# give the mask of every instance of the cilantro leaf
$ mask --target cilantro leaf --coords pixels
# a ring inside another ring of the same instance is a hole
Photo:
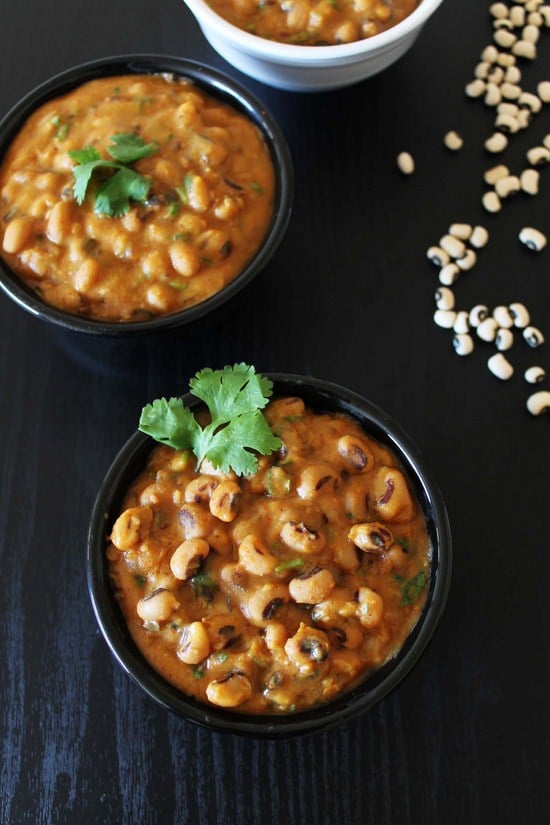
[[[408,606],[414,603],[429,580],[424,572],[420,571],[415,576],[408,580],[405,580],[402,586],[401,606]]]
[[[119,162],[126,164],[132,163],[140,159],[151,155],[157,152],[158,148],[157,144],[153,142],[146,144],[140,136],[129,133],[118,133],[111,136],[111,144],[107,149],[108,154]]]
[[[215,371],[208,369],[202,370],[190,382],[192,393],[206,403],[211,415],[211,422],[202,429],[189,409],[185,408],[180,399],[159,399],[143,408],[140,420],[139,429],[159,441],[180,450],[190,449],[197,456],[197,466],[206,458],[218,469],[225,473],[232,470],[238,475],[249,475],[255,472],[258,464],[257,453],[266,455],[280,448],[281,440],[273,434],[261,410],[267,404],[272,392],[272,381],[256,374],[254,368],[242,363]]]
[[[232,468],[238,475],[249,475],[254,473],[257,467],[257,457],[248,450],[252,449],[264,455],[269,454],[279,448],[281,442],[271,431],[267,422],[260,410],[242,413],[228,423],[214,432],[211,424],[204,430],[199,443],[197,456],[200,463],[205,457],[217,468],[226,474]]]
[[[160,398],[145,406],[142,411],[139,424],[139,429],[161,443],[171,446],[178,450],[185,450],[190,449],[194,451],[194,446],[200,435],[200,427],[190,410],[184,406],[180,398]]]
[[[142,202],[147,198],[151,184],[151,180],[120,162],[103,159],[94,147],[88,146],[80,150],[69,151],[69,156],[78,163],[73,169],[74,181],[73,190],[76,201],[80,206],[84,201],[93,173],[98,169],[113,169],[118,170],[99,186],[95,195],[94,208],[96,213],[118,218],[127,213],[130,207],[130,199]],[[111,136],[112,145],[108,149],[109,154],[119,161],[132,162],[158,151],[155,143],[145,144],[142,139],[135,135],[121,133]]]
[[[130,207],[130,198],[137,201],[142,202],[146,200],[150,186],[150,179],[129,168],[121,168],[99,187],[96,193],[94,209],[96,213],[110,216],[119,217],[127,213]]]
[[[241,363],[230,367],[226,367],[221,371],[214,371],[208,368],[198,372],[194,378],[190,380],[191,392],[208,406],[213,419],[220,421],[229,421],[239,415],[259,409],[263,409],[267,404],[272,392],[272,382],[268,379],[256,374],[254,367]]]

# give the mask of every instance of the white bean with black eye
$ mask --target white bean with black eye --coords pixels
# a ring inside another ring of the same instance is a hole
[[[536,384],[541,382],[545,380],[546,375],[546,371],[542,367],[538,366],[532,366],[525,371],[524,376],[526,381],[531,384]]]
[[[489,238],[489,233],[487,229],[482,226],[478,225],[474,227],[469,241],[472,246],[478,249],[485,247],[487,245]]]
[[[536,416],[544,413],[550,411],[550,391],[540,391],[533,394],[527,399],[527,409],[531,414]]]
[[[510,312],[509,308],[503,305],[495,307],[492,314],[494,319],[496,320],[499,327],[509,329],[514,326],[514,321],[513,317]]]
[[[434,314],[433,318],[436,325],[442,328],[448,329],[452,329],[454,325],[456,318],[457,313],[452,310],[442,310],[438,309]]]
[[[513,367],[507,359],[500,353],[499,353],[489,358],[487,363],[490,371],[498,378],[502,380],[509,380],[512,376],[514,371]]]
[[[439,275],[439,280],[442,285],[449,286],[453,284],[458,278],[460,274],[460,270],[456,263],[452,262],[441,268]]]
[[[450,258],[447,252],[439,246],[431,246],[427,251],[427,256],[429,260],[437,266],[442,267],[446,266],[449,262]]]
[[[453,346],[457,355],[464,356],[471,354],[474,348],[474,342],[472,336],[466,333],[462,334],[456,334],[453,338]]]
[[[491,317],[487,317],[477,325],[476,330],[478,337],[487,342],[492,342],[495,340],[498,327],[497,322]]]
[[[464,334],[468,333],[470,328],[469,321],[469,313],[465,311],[459,311],[456,318],[455,322],[453,326],[453,331],[458,334]]]
[[[523,329],[523,336],[526,342],[530,347],[535,348],[540,347],[544,342],[544,337],[541,331],[537,327],[533,326],[529,326]]]
[[[511,330],[507,328],[498,328],[495,340],[495,345],[498,351],[505,351],[511,348],[515,339]]]
[[[515,328],[523,329],[528,326],[530,321],[530,315],[526,307],[522,303],[516,302],[509,305],[508,308],[513,319]]]
[[[453,310],[455,305],[455,296],[451,289],[443,286],[436,290],[435,295],[435,301],[438,310]]]
[[[471,327],[477,328],[481,322],[485,320],[489,315],[489,308],[485,305],[480,304],[473,307],[469,314],[469,322]]]
[[[547,239],[545,235],[534,227],[523,227],[519,234],[519,240],[529,249],[533,251],[540,251],[547,245]]]

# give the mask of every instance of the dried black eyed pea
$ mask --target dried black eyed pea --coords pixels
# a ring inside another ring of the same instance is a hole
[[[531,395],[527,401],[527,409],[531,414],[536,416],[550,411],[550,392],[546,391],[541,391]]]
[[[344,459],[344,461],[354,469],[361,472],[367,472],[374,466],[374,459],[373,454],[368,443],[364,440],[354,436],[345,435],[339,438],[337,445],[338,454]]]
[[[513,319],[515,328],[524,328],[528,326],[530,319],[530,315],[526,307],[522,303],[516,302],[511,304],[510,304],[508,308]]]
[[[206,690],[206,695],[209,701],[213,704],[222,707],[235,707],[241,704],[247,700],[252,696],[252,686],[248,678],[243,673],[233,673],[221,680],[214,680],[207,685]]]
[[[335,586],[335,581],[331,572],[327,569],[315,567],[305,573],[293,579],[289,583],[289,592],[294,601],[301,604],[316,604],[327,598],[333,590]]]
[[[277,560],[258,537],[252,534],[248,534],[239,544],[239,564],[250,573],[257,575],[264,575],[272,573],[277,563]]]
[[[437,266],[440,267],[446,266],[450,261],[450,257],[448,253],[443,249],[439,246],[431,246],[427,251],[427,256],[429,260]]]
[[[282,540],[289,548],[305,554],[316,554],[322,551],[327,543],[322,533],[309,529],[303,522],[289,521],[284,526],[281,531],[280,536]]]
[[[470,326],[475,328],[479,326],[479,324],[487,318],[489,314],[489,308],[485,305],[477,305],[472,308],[469,314],[469,322]]]
[[[146,506],[129,508],[118,517],[113,526],[110,538],[113,544],[120,550],[127,550],[141,542],[147,537],[153,520],[153,513],[150,507]]]
[[[519,240],[529,249],[533,251],[540,251],[547,245],[547,238],[542,232],[532,227],[523,227],[519,234]]]
[[[501,351],[505,351],[509,349],[513,346],[514,338],[513,334],[511,330],[507,328],[499,328],[497,332],[495,340],[495,346],[497,350]]]
[[[442,285],[446,286],[450,286],[457,280],[460,275],[460,270],[456,263],[452,262],[441,268],[439,275],[439,280]]]
[[[321,630],[308,626],[302,622],[295,635],[289,638],[285,644],[284,649],[289,659],[304,675],[313,673],[319,665],[326,661],[329,654],[330,646],[327,634]]]
[[[457,355],[462,356],[466,356],[472,353],[474,348],[474,344],[472,336],[467,333],[463,333],[457,334],[453,337],[453,346]]]
[[[411,154],[405,151],[402,152],[397,155],[397,165],[399,169],[402,173],[406,175],[410,175],[414,173],[415,169],[415,163],[413,158]]]
[[[157,588],[156,590],[140,599],[136,608],[138,616],[144,623],[151,622],[163,622],[168,620],[174,611],[179,607],[179,603],[172,592],[164,588]]]
[[[184,541],[175,550],[170,559],[170,568],[174,576],[181,581],[191,578],[210,551],[210,547],[207,541],[202,538],[192,538]]]
[[[512,366],[505,357],[500,352],[490,358],[487,363],[489,370],[498,378],[502,380],[508,380],[512,377],[514,370]]]
[[[527,369],[524,374],[525,380],[529,383],[534,384],[542,382],[546,376],[546,372],[542,367],[538,366],[534,366]]]
[[[541,331],[537,328],[533,326],[529,326],[523,329],[523,335],[524,339],[529,346],[533,348],[536,348],[540,346],[544,343],[544,336]]]
[[[443,286],[436,290],[434,298],[436,303],[437,309],[444,310],[453,310],[455,305],[455,297],[453,291]]]
[[[222,481],[212,492],[209,503],[210,511],[213,516],[224,522],[228,523],[234,520],[238,512],[238,506],[241,494],[241,490],[238,484],[232,481]]]
[[[348,534],[348,538],[360,549],[366,552],[374,552],[379,553],[388,549],[393,543],[393,536],[390,530],[382,524],[378,522],[370,522],[353,525]]]
[[[197,664],[202,661],[210,654],[211,648],[210,639],[207,631],[201,621],[195,621],[183,628],[177,652],[178,658],[182,661],[188,664]]]

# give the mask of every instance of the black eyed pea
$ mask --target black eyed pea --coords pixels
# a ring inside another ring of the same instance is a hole
[[[537,416],[550,411],[550,392],[546,391],[541,391],[531,395],[527,401],[527,410],[533,415]]]
[[[284,649],[289,659],[303,675],[313,674],[328,658],[330,646],[327,634],[321,630],[308,626],[302,622],[295,635],[288,639]]]
[[[485,93],[487,84],[484,79],[477,78],[466,85],[465,90],[466,95],[472,98],[479,98]]]
[[[201,475],[189,482],[185,489],[185,501],[188,503],[196,503],[209,500],[213,491],[219,483],[218,480],[212,477],[204,475]]]
[[[210,639],[207,631],[204,625],[199,621],[194,621],[183,628],[178,646],[177,655],[180,660],[188,664],[197,664],[202,661],[210,654],[211,648]]]
[[[550,162],[550,152],[545,146],[536,146],[529,149],[526,155],[528,162],[533,166],[541,166]]]
[[[495,132],[485,141],[484,145],[485,149],[491,153],[499,153],[505,150],[508,144],[508,139],[503,133],[499,132]]]
[[[172,592],[163,588],[158,588],[151,593],[139,600],[136,608],[138,616],[144,623],[153,622],[157,623],[167,621],[175,610],[179,607],[179,603]]]
[[[184,277],[192,277],[198,273],[201,267],[201,262],[198,250],[190,244],[182,241],[175,241],[169,248],[169,256],[173,269],[180,275]]]
[[[534,384],[542,382],[546,376],[546,372],[542,367],[538,366],[534,366],[529,368],[525,371],[524,376],[525,380],[529,383]]]
[[[306,555],[320,553],[324,548],[326,544],[326,539],[322,533],[309,529],[303,522],[289,521],[283,527],[280,534],[281,540],[291,549]]]
[[[216,229],[207,230],[198,237],[197,242],[200,248],[203,258],[210,262],[217,262],[228,257],[232,250],[232,243],[226,232]]]
[[[200,505],[189,503],[183,506],[180,510],[178,516],[179,521],[184,530],[186,539],[197,538],[204,538],[212,531],[214,524],[211,514],[204,509]]]
[[[495,319],[491,317],[487,317],[477,325],[476,330],[478,337],[485,342],[492,342],[495,340],[498,328],[498,324]]]
[[[73,284],[76,291],[85,295],[97,282],[101,273],[101,265],[97,260],[89,258],[80,263],[73,276]]]
[[[239,543],[239,564],[248,572],[255,575],[266,575],[272,573],[277,564],[277,560],[258,537],[253,534],[249,534]]]
[[[210,545],[202,538],[187,539],[178,546],[170,558],[170,568],[174,576],[180,580],[184,581],[193,576],[203,560],[207,556],[210,551]]]
[[[460,270],[456,263],[452,262],[441,268],[439,275],[439,282],[445,286],[449,286],[453,284],[458,278],[460,274]]]
[[[440,240],[439,245],[450,257],[455,259],[463,257],[466,251],[466,246],[464,242],[454,235],[446,234]]]
[[[427,251],[427,258],[438,267],[443,267],[450,263],[450,257],[447,251],[439,246],[431,246]]]
[[[540,251],[547,245],[547,238],[542,232],[532,227],[523,227],[519,234],[519,240],[529,249],[533,251]]]
[[[198,175],[191,174],[186,179],[186,190],[189,206],[195,211],[201,213],[206,211],[210,205],[211,197],[208,187],[203,178]]]
[[[469,323],[471,327],[475,328],[479,326],[479,324],[487,318],[489,314],[489,308],[485,305],[477,305],[472,308],[469,314]]]
[[[463,241],[467,241],[470,237],[472,233],[472,227],[470,224],[454,223],[449,226],[449,234],[454,236],[458,238]]]
[[[228,523],[234,520],[238,513],[238,507],[241,495],[241,489],[238,483],[229,480],[220,482],[212,492],[209,503],[210,511],[213,516],[224,522]]]
[[[462,356],[466,356],[472,353],[474,348],[474,342],[472,336],[467,333],[458,333],[453,338],[453,346],[457,355]]]
[[[71,229],[71,222],[73,210],[73,205],[71,201],[60,201],[55,204],[50,213],[46,225],[46,234],[51,243],[60,244],[69,236]]]
[[[370,522],[354,525],[348,533],[348,537],[356,547],[366,552],[371,552],[380,553],[389,549],[393,543],[393,535],[389,529],[379,522]]]
[[[162,312],[167,311],[170,306],[172,298],[172,294],[169,287],[167,285],[160,283],[152,284],[147,290],[146,297],[148,305],[151,307]]]
[[[464,334],[468,333],[470,328],[469,321],[469,316],[468,312],[464,311],[459,311],[456,318],[455,322],[453,326],[453,331],[458,334]]]
[[[111,542],[120,550],[126,550],[131,548],[142,542],[148,535],[153,519],[153,514],[151,508],[147,506],[127,508],[119,517],[118,517],[113,526],[111,534]]]
[[[297,491],[300,498],[307,500],[314,499],[321,495],[334,492],[340,484],[340,477],[334,469],[328,464],[312,464],[305,468],[300,475]]]
[[[275,621],[267,624],[265,628],[264,640],[267,647],[272,653],[281,653],[288,638],[288,633],[283,623]]]
[[[496,213],[501,210],[502,206],[500,198],[494,190],[491,190],[484,193],[482,197],[482,204],[486,211],[492,213]]]
[[[364,638],[364,634],[359,623],[355,618],[351,618],[342,621],[340,625],[332,631],[337,635],[333,646],[339,648],[343,647],[351,650],[356,649],[361,646]]]
[[[252,687],[248,678],[243,673],[232,673],[223,679],[210,682],[206,688],[206,695],[209,701],[213,704],[220,707],[235,707],[241,705],[252,696]]]
[[[233,549],[233,543],[230,536],[219,526],[216,524],[206,538],[211,548],[221,555],[228,555]]]
[[[498,180],[495,184],[495,191],[500,199],[504,199],[519,192],[521,187],[520,180],[516,175],[510,175]]]
[[[492,186],[500,179],[505,177],[509,175],[509,170],[507,166],[500,164],[489,169],[485,171],[484,175],[484,179],[486,183]]]
[[[444,310],[453,310],[455,305],[455,296],[451,289],[442,286],[436,290],[434,298],[436,303],[437,309]]]
[[[514,338],[513,334],[511,330],[507,328],[499,328],[496,335],[495,342],[496,349],[500,351],[505,351],[509,349],[513,346]]]
[[[33,232],[33,223],[29,218],[23,217],[16,217],[9,222],[5,231],[2,245],[5,252],[11,254],[15,254],[21,251],[27,244],[30,239]]]
[[[514,370],[512,366],[501,352],[489,358],[487,364],[491,373],[501,380],[508,380],[513,376]]]
[[[492,312],[493,317],[501,328],[510,329],[514,324],[514,320],[507,306],[500,305],[494,308],[493,313]]]
[[[462,148],[463,144],[463,138],[457,131],[451,130],[445,134],[444,139],[444,145],[451,151],[458,151]]]
[[[373,629],[380,623],[384,609],[384,603],[382,597],[373,590],[367,587],[362,587],[358,589],[357,601],[358,599],[357,613],[357,617],[365,629]]]
[[[543,344],[545,340],[544,336],[540,330],[536,327],[531,325],[526,327],[523,331],[523,335],[524,339],[529,346],[533,348],[537,348]]]
[[[246,598],[242,600],[240,606],[243,613],[248,620],[254,624],[261,627],[276,617],[277,612],[283,605],[289,601],[289,594],[288,587],[281,583],[266,583],[256,590],[251,591],[246,594]]]
[[[369,445],[366,441],[357,437],[348,435],[341,436],[337,443],[337,448],[339,455],[343,458],[347,465],[360,472],[368,472],[374,465],[374,457]]]
[[[526,307],[522,303],[516,302],[511,304],[510,304],[508,308],[513,319],[515,327],[521,329],[527,327],[530,321],[530,315]]]
[[[375,474],[373,487],[375,506],[375,510],[384,521],[399,523],[411,520],[415,512],[415,507],[411,498],[404,475],[400,470],[392,467],[381,467]]]
[[[437,309],[433,316],[434,323],[438,326],[445,329],[452,329],[456,321],[457,313],[453,310],[445,310]]]
[[[415,164],[413,156],[409,152],[403,151],[398,154],[397,159],[397,165],[400,171],[405,175],[412,175],[415,170]]]
[[[315,567],[305,573],[292,579],[289,583],[289,592],[294,601],[300,604],[316,604],[327,598],[333,592],[335,585],[335,581],[331,572],[327,569]]]

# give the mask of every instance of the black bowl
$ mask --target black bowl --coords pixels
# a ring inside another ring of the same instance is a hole
[[[294,181],[291,158],[284,136],[273,118],[261,102],[240,84],[214,69],[197,62],[177,57],[138,54],[105,58],[79,65],[53,77],[26,95],[0,122],[0,162],[11,143],[30,115],[40,106],[90,80],[114,75],[168,73],[190,80],[201,90],[235,109],[249,118],[257,127],[263,136],[270,153],[276,178],[273,214],[261,247],[238,276],[220,291],[203,302],[175,313],[145,321],[126,323],[104,322],[79,316],[48,305],[10,269],[0,257],[0,288],[20,306],[35,316],[65,329],[93,335],[131,337],[177,328],[194,322],[218,308],[242,289],[270,260],[283,238],[289,220],[292,205]]]
[[[320,411],[343,412],[357,420],[364,430],[398,456],[413,486],[424,513],[433,550],[429,590],[423,612],[399,653],[354,688],[324,705],[290,715],[245,715],[208,706],[187,696],[162,678],[145,659],[132,639],[110,581],[106,556],[107,537],[120,510],[127,489],[146,463],[147,458],[156,443],[139,432],[132,436],[115,459],[103,483],[94,507],[88,538],[87,567],[89,591],[97,620],[108,645],[119,664],[145,692],[163,706],[190,721],[215,731],[269,738],[277,738],[316,732],[340,722],[347,721],[372,707],[401,681],[417,660],[426,646],[444,610],[451,574],[451,536],[447,513],[439,487],[414,443],[392,419],[370,402],[342,387],[308,377],[272,373],[275,395],[300,396],[310,408]],[[183,402],[193,409],[202,403],[192,395],[186,395]]]

